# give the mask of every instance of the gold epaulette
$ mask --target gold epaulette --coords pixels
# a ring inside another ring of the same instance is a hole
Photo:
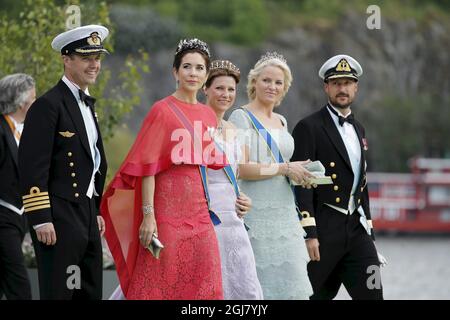
[[[25,195],[21,198],[23,198],[24,210],[26,213],[42,209],[49,208],[51,207],[48,192],[41,192],[39,188],[37,187],[32,187],[30,190],[30,194]]]
[[[310,213],[306,211],[302,211],[301,213],[302,215],[302,219],[300,222],[302,226],[303,227],[316,226],[316,222],[314,217],[310,217]]]

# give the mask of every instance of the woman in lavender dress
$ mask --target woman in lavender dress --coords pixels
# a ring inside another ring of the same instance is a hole
[[[251,200],[241,192],[238,198],[228,174],[223,170],[208,170],[208,188],[210,195],[212,209],[221,220],[221,224],[214,226],[218,240],[221,258],[222,276],[224,299],[229,300],[238,300],[263,299],[263,293],[257,275],[254,256],[250,241],[242,218],[249,210],[251,206]],[[236,177],[238,164],[241,154],[235,128],[232,124],[223,120],[224,113],[233,105],[236,94],[236,87],[240,76],[239,69],[229,61],[217,60],[212,62],[209,75],[204,91],[207,98],[207,104],[215,111],[218,121],[218,127],[214,137],[216,142],[225,151],[228,161]]]

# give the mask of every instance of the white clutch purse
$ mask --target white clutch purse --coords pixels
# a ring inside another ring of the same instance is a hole
[[[311,184],[322,185],[333,184],[331,177],[327,176],[325,176],[325,168],[321,162],[319,161],[314,161],[304,165],[304,168],[308,170],[309,172],[315,176],[315,178],[310,179]],[[291,180],[291,184],[294,185],[300,185],[295,182],[295,181]]]

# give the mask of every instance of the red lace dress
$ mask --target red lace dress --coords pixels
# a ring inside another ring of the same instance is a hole
[[[122,291],[127,299],[176,299],[180,300],[203,299],[223,299],[220,257],[216,235],[210,219],[198,165],[202,164],[215,169],[222,168],[224,164],[223,157],[215,150],[207,132],[208,127],[216,127],[216,116],[207,106],[200,104],[186,104],[171,96],[155,103],[145,120],[133,146],[124,162],[105,192],[101,205],[101,213],[106,223],[106,240],[114,258]],[[138,232],[142,219],[141,182],[143,176],[155,176],[154,206],[159,238],[165,247],[161,252],[159,260],[155,259],[148,250],[139,244]],[[174,103],[198,132],[202,139],[193,143],[186,131],[168,105]]]

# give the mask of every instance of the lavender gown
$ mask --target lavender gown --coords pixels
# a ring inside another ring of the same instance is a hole
[[[235,209],[236,197],[233,187],[225,173],[224,170],[214,170],[208,169],[208,188],[211,200],[211,207],[221,220],[221,223],[215,227],[216,234],[218,239],[221,261],[223,287],[225,300],[258,300],[263,299],[263,292],[257,276],[255,260],[250,241],[242,219],[238,217]],[[237,139],[232,143],[226,143],[216,138],[216,142],[220,144],[227,154],[228,160],[236,174],[238,160],[241,154]]]

